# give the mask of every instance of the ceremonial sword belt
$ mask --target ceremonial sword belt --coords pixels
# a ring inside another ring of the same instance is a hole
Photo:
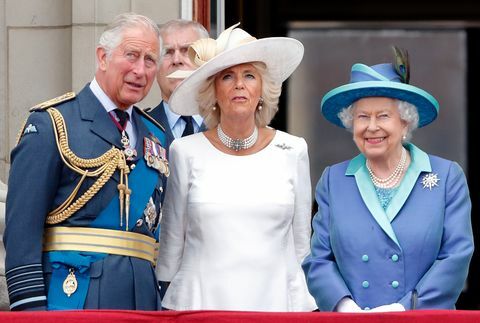
[[[155,239],[142,234],[127,231],[82,227],[52,227],[46,229],[44,235],[44,240],[43,251],[76,251],[95,252],[134,257],[150,261],[155,267],[159,244]]]

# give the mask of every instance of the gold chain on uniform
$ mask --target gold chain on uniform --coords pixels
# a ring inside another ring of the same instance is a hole
[[[105,184],[112,176],[117,168],[120,170],[120,182],[117,187],[119,191],[120,209],[120,226],[122,226],[123,212],[125,206],[126,222],[126,230],[128,230],[129,208],[131,191],[128,187],[128,178],[129,168],[126,162],[125,155],[120,149],[113,147],[102,155],[96,158],[88,159],[84,159],[77,156],[70,149],[68,143],[68,135],[64,119],[60,112],[54,108],[48,108],[47,111],[51,117],[56,141],[59,152],[62,159],[67,166],[74,171],[82,175],[81,179],[69,197],[59,206],[48,214],[46,220],[46,224],[57,224],[67,219],[87,203]],[[81,185],[86,177],[95,177],[100,176],[92,186],[73,202],[74,199]]]

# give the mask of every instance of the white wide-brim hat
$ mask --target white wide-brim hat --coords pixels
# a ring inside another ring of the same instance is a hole
[[[178,70],[167,77],[174,78],[186,78],[176,87],[169,100],[169,106],[172,111],[181,115],[194,115],[199,113],[197,98],[199,89],[207,78],[227,68],[244,63],[255,62],[264,62],[267,72],[274,82],[280,84],[291,75],[300,63],[303,57],[304,49],[302,43],[295,39],[286,37],[272,37],[256,39],[240,28],[236,28],[237,24],[222,32],[216,40],[210,38],[197,40],[189,48],[189,58],[198,68],[193,71],[186,71]]]

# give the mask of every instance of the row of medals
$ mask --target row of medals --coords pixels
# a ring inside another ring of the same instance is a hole
[[[164,174],[168,172],[168,167],[165,162],[162,161],[160,157],[152,156],[149,151],[145,151],[145,157],[148,166],[157,169],[160,173]],[[151,196],[144,211],[145,218],[148,229],[152,230],[155,223],[156,215],[156,207]],[[123,151],[126,157],[127,161],[132,161],[137,155],[136,149],[132,148],[129,141],[129,138],[126,136],[125,131],[122,131],[122,135],[121,142],[123,147]]]

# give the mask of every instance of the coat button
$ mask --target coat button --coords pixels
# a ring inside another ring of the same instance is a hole
[[[372,309],[369,307],[365,307],[364,310],[368,311],[368,310]]]
[[[362,261],[364,262],[368,262],[369,259],[368,254],[367,256],[366,254],[362,256]]]
[[[399,282],[397,281],[392,281],[391,285],[393,288],[397,288],[399,286]]]
[[[136,223],[136,226],[139,227],[143,225],[143,219],[138,219]]]
[[[399,256],[396,254],[395,254],[391,256],[391,259],[393,262],[397,262],[399,260]]]
[[[363,281],[362,284],[363,289],[364,288],[368,288],[369,286],[369,282],[367,281]]]

